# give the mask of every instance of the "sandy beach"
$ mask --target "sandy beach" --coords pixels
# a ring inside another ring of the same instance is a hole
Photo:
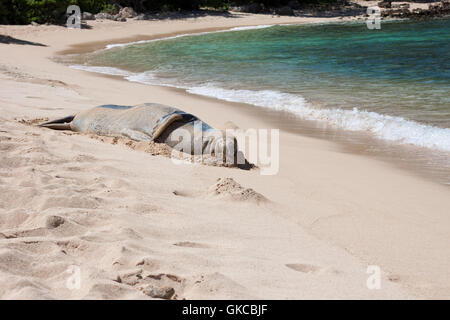
[[[72,54],[104,48],[106,44],[152,39],[178,34],[220,30],[234,27],[272,24],[311,23],[340,20],[336,18],[275,17],[268,15],[235,14],[230,17],[204,17],[176,20],[115,22],[111,21],[89,21],[86,29],[68,29],[58,26],[0,26],[0,35],[9,37],[0,47],[0,299],[150,299],[164,297],[153,291],[170,291],[173,299],[450,299],[450,200],[448,187],[367,156],[346,152],[337,144],[280,130],[280,171],[275,175],[261,175],[259,171],[189,164],[175,164],[167,157],[153,154],[146,146],[63,131],[54,131],[32,125],[40,120],[62,117],[99,105],[109,103],[129,105],[152,102],[175,106],[196,115],[213,126],[220,127],[229,120],[240,128],[276,128],[249,105],[236,104],[189,94],[183,90],[128,82],[119,77],[101,75],[73,69],[60,62],[62,54]],[[373,290],[367,286],[368,266],[378,266],[381,271],[381,287]],[[77,271],[81,281],[76,289],[67,284]]]

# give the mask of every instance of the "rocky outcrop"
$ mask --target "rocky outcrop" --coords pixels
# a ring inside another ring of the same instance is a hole
[[[308,4],[295,0],[291,0],[287,5],[280,7],[266,7],[261,3],[255,3],[244,5],[231,7],[230,11],[256,14],[260,13],[285,16],[305,15],[328,16],[336,15],[347,16],[363,16],[366,12],[366,7],[352,3],[348,3],[347,0],[338,0],[333,4]],[[377,3],[381,9],[381,16],[385,18],[402,18],[423,19],[450,15],[450,0],[444,0],[437,4],[434,3],[430,4],[428,9],[411,9],[410,3],[392,3],[392,0],[383,0]],[[162,11],[154,13],[150,12],[138,14],[130,7],[120,7],[118,6],[113,14],[107,13],[101,13],[94,15],[87,12],[83,12],[83,20],[105,19],[119,21],[127,21],[127,19],[142,20],[147,20],[178,17],[184,17],[187,13],[179,12],[164,12]],[[419,0],[422,2],[426,0]]]
[[[254,3],[250,4],[241,6],[236,6],[231,8],[231,11],[249,13],[261,13],[264,9],[263,5],[258,3]]]
[[[274,7],[267,7],[263,5],[265,4],[259,3],[254,3],[246,5],[230,7],[230,11],[239,12],[252,13],[256,14],[261,13],[278,15],[282,15],[291,16],[295,15],[296,11],[300,10],[304,8],[310,7],[310,5],[301,4],[298,0],[293,0],[288,2],[288,4],[284,6]]]
[[[289,1],[288,6],[289,7],[294,10],[298,10],[301,9],[301,5],[299,1],[295,0],[293,1]]]
[[[294,11],[291,7],[287,6],[283,6],[285,7],[278,8],[276,11],[277,14],[279,15],[290,16],[294,15]]]
[[[118,14],[118,18],[127,18],[125,19],[133,18],[137,16],[137,14],[134,10],[133,8],[129,7],[125,7],[121,9]]]
[[[136,20],[148,20],[148,17],[144,14],[140,14],[138,15],[132,19]]]
[[[99,13],[94,16],[94,19],[103,20],[112,20],[116,21],[123,22],[127,21],[127,19],[137,17],[138,15],[134,10],[133,8],[129,7],[124,7],[119,10],[117,14],[113,15],[108,13]]]
[[[392,6],[392,5],[391,1],[387,0],[384,0],[380,2],[379,1],[377,5],[381,8],[391,8]]]
[[[423,19],[437,17],[441,17],[445,16],[450,15],[450,0],[444,0],[437,4],[430,4],[427,9],[423,9],[417,8],[409,11],[410,6],[407,4],[401,5],[397,8],[388,9],[381,12],[381,16],[387,18],[400,18]]]
[[[87,12],[83,12],[82,15],[82,20],[94,20],[96,19],[94,15],[91,13]]]
[[[100,12],[102,13],[99,13],[95,15],[95,19],[100,20],[114,20],[115,18],[114,16],[108,13]]]
[[[408,9],[410,8],[410,4],[408,3],[405,3],[401,4],[392,4],[392,8],[403,9]]]

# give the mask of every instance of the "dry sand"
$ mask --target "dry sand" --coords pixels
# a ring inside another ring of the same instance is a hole
[[[262,176],[257,169],[249,171],[201,165],[176,165],[167,157],[109,139],[94,139],[85,135],[47,130],[28,124],[31,119],[61,117],[104,103],[131,104],[155,102],[173,105],[193,113],[216,127],[229,120],[242,128],[270,128],[268,124],[240,105],[189,95],[182,91],[128,82],[68,68],[53,59],[58,52],[70,50],[85,50],[125,40],[248,25],[323,21],[318,19],[239,15],[233,18],[211,17],[171,21],[88,22],[92,29],[70,30],[55,26],[0,26],[0,34],[33,43],[0,45],[0,299],[80,299],[221,298],[299,299],[308,298],[353,298],[357,299],[450,298],[450,200],[448,188],[369,158],[343,152],[334,144],[281,131],[280,137],[280,172],[273,176]],[[369,290],[366,285],[368,265],[379,265],[382,271],[381,290]],[[80,267],[80,288],[67,288],[67,281],[73,278],[71,266]]]

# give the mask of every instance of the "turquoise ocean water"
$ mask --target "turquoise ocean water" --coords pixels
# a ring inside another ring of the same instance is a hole
[[[259,107],[286,111],[301,119],[320,121],[324,125],[345,130],[366,132],[376,138],[450,153],[450,19],[442,19],[423,22],[382,22],[380,30],[369,30],[363,23],[347,23],[310,25],[264,26],[256,28],[237,28],[230,31],[177,37],[156,41],[150,41],[125,45],[114,45],[86,56],[83,65],[74,67],[93,71],[122,75],[131,81],[180,87],[192,93],[230,101],[249,103]]]

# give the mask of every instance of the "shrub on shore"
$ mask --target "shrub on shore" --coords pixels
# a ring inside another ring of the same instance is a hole
[[[64,17],[68,6],[73,4],[78,5],[84,10],[82,11],[99,12],[110,2],[106,0],[27,0],[2,0],[0,3],[0,24],[27,24],[32,22],[43,23],[60,23],[65,21]]]
[[[235,1],[225,0],[0,0],[0,24],[28,24],[32,22],[43,23],[65,23],[65,18],[66,10],[69,5],[76,5],[80,6],[82,12],[89,12],[95,14],[101,12],[112,13],[121,7],[131,7],[138,12],[165,10],[165,11],[192,10],[198,9],[201,7],[212,7],[220,9],[227,9],[234,5],[261,4],[266,7],[275,7],[284,6],[291,2],[290,0],[239,0]],[[301,3],[308,3],[322,1],[332,2],[337,0],[300,0]]]

